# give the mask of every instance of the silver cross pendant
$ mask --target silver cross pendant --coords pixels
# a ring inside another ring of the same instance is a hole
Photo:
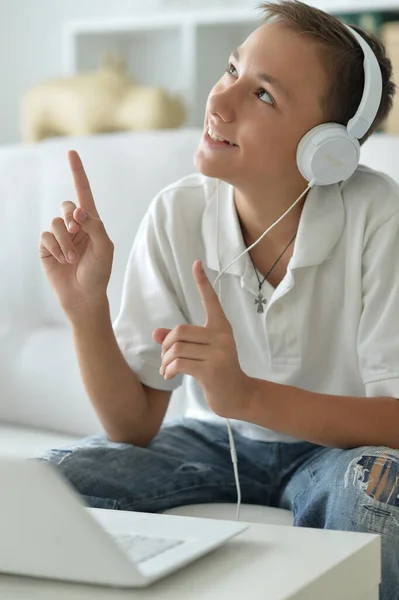
[[[261,291],[259,291],[258,297],[254,299],[254,304],[257,305],[257,311],[258,313],[262,313],[264,312],[264,308],[263,305],[268,303],[267,302],[267,301],[263,296]]]

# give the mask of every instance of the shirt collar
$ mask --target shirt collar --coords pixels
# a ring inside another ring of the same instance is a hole
[[[309,192],[303,208],[300,220],[292,258],[290,262],[291,269],[320,264],[329,258],[343,231],[345,222],[345,213],[340,183],[327,186],[314,186]],[[219,272],[223,269],[246,249],[234,201],[234,187],[224,182],[219,180],[219,195],[217,191],[217,180],[213,191],[209,198],[202,218],[202,233],[205,245],[205,255],[206,263],[209,268]],[[248,263],[249,259],[247,253],[224,272],[244,277],[249,267]]]

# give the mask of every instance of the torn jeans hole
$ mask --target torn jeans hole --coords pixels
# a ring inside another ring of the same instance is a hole
[[[349,464],[345,476],[345,486],[347,488],[351,477],[353,485],[359,484],[367,496],[387,505],[399,507],[399,461],[397,456],[383,451],[377,451],[372,455],[362,455],[353,459]]]
[[[175,473],[198,473],[207,471],[211,470],[211,467],[205,464],[201,463],[184,463],[175,470]]]

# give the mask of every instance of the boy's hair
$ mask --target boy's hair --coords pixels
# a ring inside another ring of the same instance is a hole
[[[265,12],[265,22],[271,19],[280,21],[302,35],[314,40],[320,47],[322,60],[329,76],[330,84],[326,94],[322,101],[325,109],[325,122],[335,122],[346,126],[358,109],[364,88],[364,70],[363,66],[364,56],[362,48],[339,19],[319,9],[310,6],[298,0],[269,0],[260,4],[259,9]],[[381,69],[383,86],[380,106],[372,126],[360,141],[361,145],[375,131],[380,127],[392,108],[396,87],[392,79],[392,64],[386,54],[385,47],[374,34],[356,26],[351,26],[366,40],[375,54]]]

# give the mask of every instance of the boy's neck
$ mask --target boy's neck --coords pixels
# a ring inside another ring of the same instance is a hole
[[[234,201],[244,240],[248,247],[256,241],[297,199],[306,189],[306,185],[301,182],[300,186],[273,192],[269,189],[260,193],[247,193],[235,187],[234,192]],[[283,220],[270,231],[260,243],[267,242],[267,246],[278,247],[285,244],[297,231],[301,214],[307,195],[286,215]]]

